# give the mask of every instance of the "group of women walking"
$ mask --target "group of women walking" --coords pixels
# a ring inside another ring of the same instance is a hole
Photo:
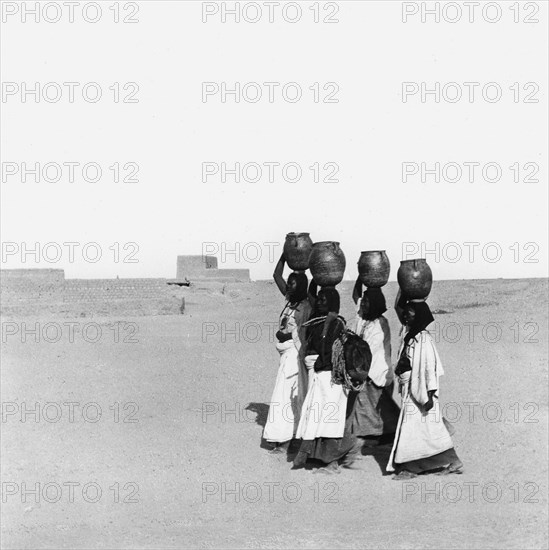
[[[427,327],[434,320],[426,302],[410,300],[399,291],[394,308],[402,325],[400,343],[394,366],[391,354],[391,336],[388,322],[384,314],[387,310],[382,288],[364,288],[358,278],[352,296],[357,308],[356,318],[348,327],[369,345],[371,356],[367,379],[356,388],[338,382],[336,374],[338,365],[334,364],[334,348],[348,326],[339,314],[341,297],[334,287],[323,287],[318,291],[314,279],[310,284],[304,272],[291,273],[286,282],[283,277],[285,261],[283,254],[275,269],[274,280],[287,301],[281,314],[276,346],[280,356],[280,363],[263,436],[272,446],[270,453],[286,453],[292,440],[297,441],[298,448],[293,461],[294,468],[304,467],[309,460],[319,461],[322,465],[316,472],[329,474],[338,472],[341,468],[355,468],[365,446],[383,437],[395,438],[386,470],[395,473],[394,479],[407,479],[423,473],[462,473],[462,464],[454,449],[448,425],[441,416],[438,401],[439,379],[443,372],[441,361]],[[400,408],[393,399],[393,389],[396,381],[402,402]]]

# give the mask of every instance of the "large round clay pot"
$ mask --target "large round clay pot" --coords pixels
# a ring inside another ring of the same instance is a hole
[[[358,267],[359,277],[364,286],[378,288],[384,286],[388,281],[390,270],[390,263],[386,253],[383,249],[382,251],[363,251],[358,261]]]
[[[340,247],[338,242],[328,241],[314,243],[312,249],[309,259],[309,268],[316,283],[321,286],[334,286],[340,283],[343,279],[346,263],[344,254]]]
[[[397,279],[403,293],[410,299],[422,299],[427,298],[431,290],[433,278],[431,270],[425,259],[402,260],[397,273]]]
[[[285,260],[290,268],[296,271],[303,271],[308,269],[309,259],[313,244],[311,239],[308,233],[287,233],[283,249]]]

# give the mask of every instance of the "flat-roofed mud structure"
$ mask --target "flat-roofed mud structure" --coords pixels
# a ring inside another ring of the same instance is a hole
[[[177,257],[177,267],[176,278],[168,280],[168,284],[177,284],[181,285],[206,282],[208,281],[224,283],[239,282],[250,282],[250,274],[249,269],[219,269],[218,264],[217,257],[208,255],[181,255]]]
[[[186,291],[182,288],[191,286],[197,291],[206,291],[211,294],[224,294],[226,285],[233,283],[250,283],[250,274],[248,269],[218,269],[218,262],[216,256],[190,255],[177,256],[177,271],[175,279],[157,278],[95,279],[66,279],[63,269],[16,269],[0,270],[0,283],[1,297],[0,314],[5,317],[41,315],[53,315],[70,318],[83,317],[124,315],[129,316],[176,315],[184,312]]]

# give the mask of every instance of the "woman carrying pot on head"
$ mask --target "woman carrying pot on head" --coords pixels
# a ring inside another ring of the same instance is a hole
[[[351,431],[358,439],[357,443],[361,448],[367,440],[376,440],[384,434],[389,435],[395,433],[399,415],[399,408],[392,399],[394,374],[391,364],[391,335],[388,321],[383,315],[387,310],[384,296],[380,288],[369,287],[365,290],[359,303],[359,307],[353,328],[354,332],[367,342],[372,353],[372,360],[366,383],[361,391],[352,395],[355,399],[351,420]],[[353,293],[355,304],[359,300],[362,289],[362,282],[358,278]]]
[[[277,342],[276,347],[280,355],[278,372],[271,400],[267,421],[264,429],[263,438],[274,445],[270,453],[282,453],[286,451],[297,430],[301,408],[307,388],[307,376],[302,355],[302,346],[305,340],[303,324],[309,319],[312,309],[313,298],[308,296],[308,279],[304,272],[294,272],[289,275],[287,282],[283,278],[285,260],[283,254],[278,262],[273,275],[274,280],[282,294],[286,297],[286,302],[279,319],[279,329],[276,334]]]
[[[463,465],[456,454],[451,437],[441,413],[438,401],[439,378],[444,373],[439,355],[427,327],[434,319],[428,305],[423,301],[408,301],[399,291],[395,307],[397,314],[403,323],[403,339],[400,347],[398,363],[395,372],[399,379],[400,392],[402,399],[402,407],[392,450],[387,467],[388,472],[396,471],[395,479],[408,479],[417,475],[431,472],[441,474],[462,473]]]
[[[294,462],[294,468],[302,467],[308,459],[317,459],[326,465],[317,471],[324,473],[336,473],[339,469],[339,460],[345,465],[350,453],[354,447],[355,439],[348,430],[347,413],[348,395],[343,385],[332,382],[332,347],[345,329],[345,320],[338,316],[340,305],[340,296],[335,288],[325,287],[318,292],[313,317],[307,324],[307,338],[305,364],[310,371],[309,386],[303,407],[296,437],[302,440]]]

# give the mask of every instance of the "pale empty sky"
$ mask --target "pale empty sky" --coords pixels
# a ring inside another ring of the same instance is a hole
[[[474,22],[421,21],[420,13],[401,20],[405,3],[412,14],[414,2],[319,2],[320,18],[339,18],[339,23],[314,23],[314,2],[302,2],[301,20],[289,24],[278,10],[269,24],[266,8],[258,23],[223,21],[219,12],[202,21],[202,2],[137,2],[138,12],[132,16],[127,2],[120,16],[139,19],[139,23],[115,23],[110,1],[100,3],[104,11],[97,23],[87,23],[77,11],[74,23],[67,22],[66,12],[58,23],[22,21],[21,14],[6,13],[2,31],[2,267],[64,268],[68,277],[174,277],[177,254],[215,253],[222,267],[250,268],[253,279],[270,278],[287,231],[310,231],[313,240],[338,240],[347,257],[347,278],[354,278],[360,250],[387,249],[394,279],[400,259],[425,256],[438,279],[547,276],[547,156],[547,3],[537,2],[539,23],[526,23],[527,12],[512,12],[509,2],[501,2],[501,20],[490,24],[477,12]],[[51,163],[47,172],[22,180],[23,162],[28,170]],[[234,90],[239,82],[240,94],[221,96],[223,86]],[[39,82],[39,96],[21,93]],[[68,82],[74,82],[74,102],[70,103]],[[240,163],[240,183],[235,182],[235,163]],[[98,182],[93,181],[97,164],[103,170]],[[439,86],[441,95],[420,95]],[[38,256],[23,253],[39,244]],[[74,182],[65,163],[74,163]],[[432,174],[439,162],[440,182]],[[93,163],[83,176],[82,164]],[[90,102],[101,89],[101,100]],[[56,164],[63,168],[57,180]]]

